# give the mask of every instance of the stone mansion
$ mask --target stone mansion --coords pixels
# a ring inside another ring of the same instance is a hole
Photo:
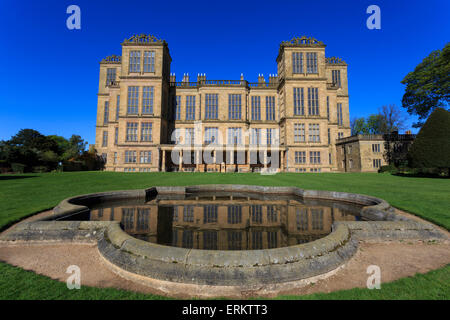
[[[349,105],[347,74],[347,64],[339,58],[326,56],[324,43],[313,38],[303,37],[281,42],[276,60],[278,72],[266,78],[259,74],[257,82],[247,82],[242,74],[235,80],[208,80],[205,74],[199,74],[195,80],[185,73],[180,82],[171,71],[171,56],[166,42],[149,35],[136,35],[122,41],[122,56],[110,56],[100,61],[100,67],[95,149],[106,159],[105,169],[110,171],[143,172],[153,171],[254,172],[270,167],[276,171],[299,172],[323,172],[344,171],[336,148],[337,140],[350,136]]]

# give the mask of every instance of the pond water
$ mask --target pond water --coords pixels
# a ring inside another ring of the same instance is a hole
[[[293,196],[267,195],[218,192],[187,195],[160,195],[146,202],[134,200],[124,201],[112,201],[89,205],[90,212],[67,217],[61,220],[120,221],[125,232],[141,240],[164,245],[188,248],[214,250],[252,250],[284,247],[309,242],[323,237],[329,234],[334,221],[351,221],[360,220],[359,212],[363,206],[345,202],[317,200],[302,200]]]

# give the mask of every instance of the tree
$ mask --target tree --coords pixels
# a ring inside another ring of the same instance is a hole
[[[28,149],[32,149],[44,151],[50,150],[56,152],[58,151],[58,146],[56,142],[52,139],[51,139],[37,131],[32,129],[22,129],[6,143],[10,145],[24,148]]]
[[[63,137],[55,135],[46,136],[35,130],[31,129],[21,129],[16,135],[12,136],[10,140],[4,141],[0,141],[0,160],[3,167],[13,167],[13,165],[21,164],[25,171],[39,170],[40,171],[46,171],[57,168],[58,162],[70,159],[77,160],[82,157],[85,152],[87,143],[78,135],[72,135],[69,140]],[[89,157],[84,157],[91,161]]]
[[[409,114],[419,116],[419,122],[412,125],[415,127],[421,127],[423,124],[422,120],[426,119],[433,110],[439,107],[448,107],[450,99],[450,42],[441,50],[437,50],[432,52],[417,66],[413,72],[408,73],[401,83],[406,85],[405,92],[402,99],[402,106],[407,109]]]
[[[63,154],[69,150],[71,146],[69,140],[61,136],[55,135],[50,135],[47,137],[53,140],[54,140],[58,147],[58,151],[57,153],[59,156],[61,161],[66,159],[63,156]]]
[[[436,108],[427,120],[421,129],[409,151],[408,155],[409,165],[414,168],[439,168],[437,169],[448,171],[450,167],[450,112],[442,108]]]
[[[403,114],[399,108],[394,104],[390,104],[388,105],[383,105],[379,110],[378,114],[382,116],[381,128],[381,133],[390,133],[394,131],[398,131],[403,130],[405,126],[404,127],[405,118]]]
[[[350,124],[351,128],[351,133],[352,135],[363,134],[368,134],[369,132],[369,130],[367,126],[366,119],[363,117],[359,117],[361,118],[354,118],[352,119]]]
[[[394,104],[388,105],[383,105],[379,110],[377,114],[372,114],[366,118],[363,117],[359,118],[352,118],[351,125],[352,135],[359,134],[385,134],[404,129],[404,123],[405,119],[400,109]]]
[[[69,148],[63,155],[64,159],[69,159],[78,157],[82,155],[85,151],[86,147],[88,143],[83,140],[80,135],[72,135],[70,139],[69,140]]]
[[[385,123],[384,118],[382,115],[378,114],[373,114],[368,117],[367,122],[368,133],[371,134],[381,134],[385,132]]]

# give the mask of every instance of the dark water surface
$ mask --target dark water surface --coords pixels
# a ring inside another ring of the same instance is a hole
[[[362,206],[345,202],[316,200],[300,200],[295,196],[264,195],[237,193],[204,193],[187,196],[181,195],[169,195],[159,196],[147,202],[134,200],[124,201],[113,201],[90,205],[90,213],[68,217],[63,220],[120,221],[123,229],[132,236],[149,242],[178,247],[215,250],[245,250],[277,248],[309,242],[323,237],[330,233],[333,221],[354,221],[360,219],[359,213]]]

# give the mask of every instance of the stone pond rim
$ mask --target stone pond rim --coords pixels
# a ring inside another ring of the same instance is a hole
[[[369,196],[343,192],[305,190],[295,187],[275,187],[240,185],[198,185],[182,187],[152,187],[147,189],[96,193],[72,197],[64,200],[54,208],[54,214],[36,221],[20,223],[13,231],[0,236],[0,241],[52,241],[97,242],[100,254],[115,267],[133,274],[159,280],[186,284],[243,287],[292,282],[324,274],[336,269],[346,263],[356,252],[359,239],[441,239],[445,236],[431,225],[415,221],[395,213],[392,207],[384,200]],[[56,221],[58,219],[90,210],[87,205],[111,200],[128,199],[140,199],[146,201],[158,194],[171,194],[181,196],[194,193],[221,191],[292,195],[304,199],[308,198],[350,202],[362,205],[361,216],[370,221],[342,222],[333,223],[332,232],[323,238],[308,243],[272,249],[231,251],[189,249],[159,245],[134,238],[122,230],[118,222],[102,221]]]

